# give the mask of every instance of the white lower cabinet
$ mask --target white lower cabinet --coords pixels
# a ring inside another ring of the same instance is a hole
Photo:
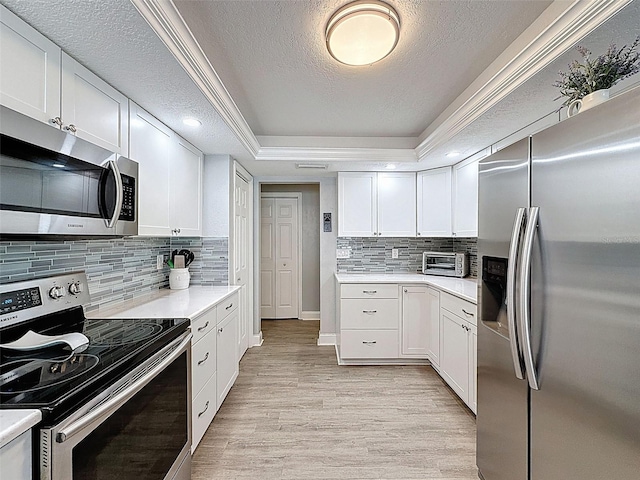
[[[31,430],[28,430],[17,437],[0,448],[0,479],[13,479],[30,480],[32,477],[32,435]]]
[[[442,307],[440,313],[440,374],[450,386],[475,414],[476,410],[476,389],[477,367],[476,361],[477,351],[477,330],[475,324],[450,311],[444,307],[464,303],[468,304],[464,310],[475,313],[475,305],[443,293]]]
[[[192,401],[192,444],[191,451],[194,452],[225,398],[237,378],[239,370],[239,361],[237,353],[238,318],[238,293],[235,293],[192,320],[191,379]]]
[[[439,364],[439,347],[434,349],[434,344],[439,342],[439,291],[428,286],[402,286],[402,319],[401,323],[402,337],[402,346],[401,351],[402,355],[414,358],[428,358],[434,363]],[[431,356],[435,354],[435,359]]]

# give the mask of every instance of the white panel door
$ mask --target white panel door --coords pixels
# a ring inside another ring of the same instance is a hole
[[[178,236],[200,236],[202,232],[202,153],[190,144],[174,134],[172,145],[169,169],[170,225]]]
[[[123,95],[63,52],[62,57],[62,116],[63,128],[90,142],[117,153],[128,156],[128,99]]]
[[[10,108],[42,122],[52,124],[51,120],[60,116],[60,103],[61,49],[0,4],[0,103]]]
[[[478,203],[478,168],[479,158],[474,158],[462,162],[453,166],[453,235],[463,237],[473,237],[477,236]]]
[[[261,198],[261,221],[260,244],[260,256],[261,260],[260,265],[261,270],[260,275],[261,318],[276,318],[275,299],[275,198]]]
[[[139,235],[170,235],[169,200],[169,166],[172,141],[172,131],[132,102],[130,123],[131,127],[130,157],[139,163],[139,182],[138,186],[139,198]]]
[[[371,237],[377,233],[377,173],[338,173],[338,237]]]
[[[250,185],[246,180],[236,173],[234,180],[234,241],[233,266],[234,284],[241,286],[239,294],[239,306],[240,318],[238,343],[239,359],[243,356],[249,346],[249,305],[248,301],[249,275],[249,248],[251,240],[249,233],[249,200]]]
[[[416,176],[414,172],[392,173],[386,173],[382,172],[377,174],[378,178],[377,185],[377,236],[390,237],[416,237]]]
[[[452,221],[451,194],[452,190],[451,167],[441,168],[418,172],[417,177],[417,237],[450,237],[452,233]]]
[[[275,204],[276,220],[275,224],[276,238],[275,242],[276,254],[275,258],[276,264],[276,285],[275,294],[276,318],[298,318],[299,314],[298,289],[298,203],[296,198],[277,198]]]

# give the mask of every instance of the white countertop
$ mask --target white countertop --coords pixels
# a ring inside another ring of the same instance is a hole
[[[386,283],[409,284],[425,284],[429,285],[473,303],[477,304],[477,279],[446,277],[430,275],[403,273],[365,274],[338,273],[334,275],[339,283]]]
[[[13,410],[0,410],[0,448],[16,438],[20,435],[28,430],[39,422],[42,418],[41,411],[36,409],[17,409]]]
[[[119,305],[86,313],[88,318],[188,318],[192,320],[240,289],[240,286],[192,286],[187,289],[181,290],[162,289],[157,291],[125,302]]]

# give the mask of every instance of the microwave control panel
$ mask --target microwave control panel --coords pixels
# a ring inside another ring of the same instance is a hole
[[[132,177],[127,175],[121,174],[123,186],[123,200],[121,212],[118,220],[131,221],[135,221],[135,214],[136,192],[135,179]]]

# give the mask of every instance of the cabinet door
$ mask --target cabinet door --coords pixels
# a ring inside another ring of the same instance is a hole
[[[345,237],[372,237],[377,231],[377,173],[338,173],[338,236]]]
[[[440,363],[440,293],[438,290],[427,287],[427,302],[425,316],[427,327],[427,356],[436,369],[439,369]]]
[[[169,163],[169,173],[170,225],[181,236],[200,236],[202,232],[202,157],[202,153],[183,139],[175,135]]]
[[[480,159],[475,157],[453,166],[453,235],[461,237],[473,237],[477,236],[478,201],[478,163]]]
[[[414,172],[406,173],[378,173],[377,194],[377,212],[378,226],[377,230],[378,236],[389,237],[416,237],[416,177]]]
[[[435,169],[417,173],[417,237],[450,237],[452,233],[451,184],[451,166]]]
[[[216,369],[217,379],[217,404],[216,408],[219,409],[235,381],[238,375],[239,368],[237,343],[239,320],[239,313],[237,308],[217,326],[217,365]]]
[[[469,348],[469,400],[467,403],[471,410],[475,413],[477,413],[477,327],[468,323],[469,332],[468,330]]]
[[[440,319],[441,334],[440,351],[440,373],[450,386],[466,404],[468,402],[469,388],[469,358],[468,335],[465,328],[466,322],[460,318],[441,308]]]
[[[62,116],[63,128],[84,139],[111,151],[128,156],[128,99],[115,89],[63,52],[62,57]]]
[[[169,166],[172,138],[172,131],[132,102],[130,122],[131,126],[131,158],[139,163],[139,235],[170,235],[169,202]]]
[[[43,36],[0,4],[0,104],[43,122],[51,124],[51,120],[60,116],[60,48]]]
[[[403,355],[417,356],[423,358],[427,358],[428,348],[429,325],[427,317],[430,313],[428,287],[424,286],[403,286],[402,289],[402,346],[401,351]]]

